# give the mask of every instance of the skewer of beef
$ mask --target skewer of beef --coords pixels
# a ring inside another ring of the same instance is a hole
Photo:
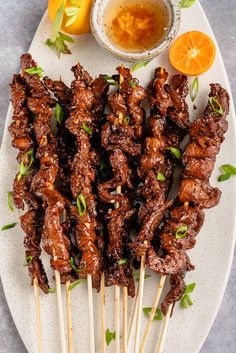
[[[98,166],[99,160],[98,155],[91,145],[91,136],[96,130],[101,111],[104,106],[103,102],[108,86],[106,81],[101,77],[93,81],[89,74],[78,64],[71,69],[75,76],[75,80],[71,83],[72,99],[70,109],[70,115],[66,122],[66,126],[71,133],[76,137],[76,152],[71,167],[71,172],[70,183],[72,195],[77,204],[71,206],[71,212],[75,221],[75,235],[78,248],[81,254],[80,258],[79,269],[80,277],[87,277],[88,287],[90,334],[90,345],[91,353],[95,353],[94,330],[92,286],[98,290],[100,289],[101,274],[103,263],[98,241],[99,225],[97,219],[97,212],[96,197],[93,191],[94,181]]]
[[[70,240],[65,233],[64,228],[60,221],[60,219],[65,209],[65,202],[63,197],[55,186],[55,182],[58,176],[59,162],[57,152],[57,141],[50,125],[53,114],[53,109],[55,102],[51,97],[49,92],[39,77],[33,70],[29,73],[29,68],[37,68],[36,64],[32,59],[30,55],[24,55],[22,58],[22,67],[24,74],[24,78],[27,83],[29,91],[29,95],[27,101],[28,108],[34,119],[33,126],[38,146],[36,157],[39,160],[40,168],[34,176],[31,185],[31,189],[37,197],[41,199],[45,213],[43,222],[42,239],[43,246],[45,250],[51,257],[51,266],[55,271],[56,287],[60,328],[61,348],[63,353],[66,352],[66,343],[61,288],[61,279],[64,276],[70,276],[72,269],[70,261],[70,249],[71,245]]]
[[[11,86],[11,100],[13,108],[13,121],[9,127],[9,131],[12,137],[12,146],[19,149],[17,160],[20,165],[20,172],[16,175],[13,186],[13,200],[17,208],[23,210],[26,203],[31,209],[25,215],[21,217],[21,225],[26,235],[24,239],[25,253],[25,265],[27,265],[29,273],[34,289],[38,344],[38,352],[43,353],[42,334],[42,329],[40,312],[39,287],[47,294],[50,289],[45,271],[42,262],[40,258],[41,254],[41,247],[40,249],[43,210],[40,202],[30,190],[32,179],[38,169],[37,162],[34,157],[34,152],[36,148],[35,138],[32,126],[32,122],[27,105],[27,98],[28,92],[27,85],[22,75],[18,74],[13,76]]]
[[[62,80],[53,80],[48,77],[44,77],[43,82],[50,92],[52,92],[57,101],[55,109],[55,115],[57,122],[57,130],[56,134],[57,144],[57,152],[59,165],[58,174],[58,187],[60,191],[64,196],[66,206],[64,212],[64,222],[62,226],[68,229],[63,229],[67,234],[71,233],[73,226],[71,219],[69,210],[71,205],[70,180],[71,165],[75,148],[74,136],[66,129],[65,122],[69,115],[69,110],[71,98],[71,91]],[[68,353],[73,353],[73,328],[72,317],[71,286],[71,282],[70,277],[63,280],[66,286],[67,331],[68,339]]]
[[[140,208],[138,220],[140,225],[140,232],[135,242],[131,246],[141,258],[141,264],[137,305],[137,313],[135,343],[135,353],[137,353],[139,348],[139,341],[142,306],[144,288],[146,249],[151,243],[157,230],[163,219],[165,211],[169,209],[172,203],[168,200],[168,196],[172,183],[174,167],[176,163],[172,155],[173,152],[179,151],[180,144],[187,132],[187,128],[189,125],[189,118],[188,107],[185,99],[188,93],[187,76],[179,75],[174,76],[170,85],[165,84],[169,75],[162,67],[155,70],[155,78],[149,86],[150,106],[151,110],[149,120],[150,135],[145,139],[145,149],[141,159],[138,171],[142,184],[138,191],[138,195],[142,196],[144,202]],[[151,311],[149,319],[149,327],[154,317],[155,311]],[[142,342],[143,347],[146,342]],[[162,279],[161,286],[164,284]]]
[[[119,82],[119,87],[118,91],[109,95],[108,100],[109,106],[111,110],[111,114],[107,116],[107,121],[102,128],[102,147],[109,153],[110,164],[112,168],[113,178],[106,182],[99,185],[98,190],[101,202],[108,206],[115,205],[115,210],[109,209],[106,215],[109,241],[107,252],[108,264],[105,272],[106,282],[106,286],[115,285],[115,319],[116,341],[116,353],[120,351],[119,333],[120,329],[120,287],[123,287],[123,351],[126,352],[127,346],[127,292],[134,297],[135,290],[130,261],[130,257],[126,246],[129,241],[129,233],[127,227],[130,219],[135,211],[132,207],[129,199],[128,192],[133,189],[132,176],[132,171],[129,160],[141,155],[141,146],[139,142],[142,134],[145,112],[140,106],[141,102],[146,98],[146,90],[140,86],[132,76],[129,69],[122,67],[118,67],[119,76],[114,75],[113,78]]]
[[[165,315],[165,320],[159,341],[157,345],[157,353],[161,353],[163,348],[168,327],[168,323],[176,301],[180,300],[186,287],[184,280],[186,272],[194,269],[186,252],[194,247],[196,243],[196,237],[200,231],[204,221],[204,213],[203,209],[215,207],[220,201],[221,193],[219,189],[211,186],[209,180],[215,165],[216,157],[220,150],[221,144],[224,140],[224,135],[228,128],[228,123],[226,119],[229,112],[229,97],[227,91],[218,84],[210,84],[211,89],[207,106],[203,115],[194,121],[190,129],[190,141],[183,155],[182,161],[184,166],[182,174],[182,178],[177,199],[174,206],[170,210],[169,216],[165,221],[161,234],[159,235],[161,243],[162,256],[158,255],[151,246],[147,251],[147,264],[149,268],[163,276],[170,275],[170,289],[165,298],[162,304],[162,310]]]

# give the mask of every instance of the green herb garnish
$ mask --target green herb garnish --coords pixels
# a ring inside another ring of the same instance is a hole
[[[136,64],[132,67],[130,71],[133,73],[135,71],[143,67],[146,67],[149,63],[151,61],[147,61],[145,62],[140,62]]]
[[[59,124],[60,125],[61,125],[65,117],[64,111],[63,110],[59,103],[57,103],[55,109],[55,115],[56,119]]]
[[[156,176],[156,179],[159,181],[165,181],[166,179],[164,175],[165,174],[163,174],[159,172],[158,172]]]
[[[111,77],[107,75],[103,75],[103,77],[107,82],[110,86],[117,86],[118,85],[116,81]]]
[[[182,8],[188,8],[192,6],[195,2],[197,0],[181,0],[179,3],[179,7]]]
[[[161,310],[158,308],[157,308],[154,316],[154,320],[157,321],[161,321],[163,317],[162,314]],[[143,312],[146,318],[147,316],[147,319],[150,315],[150,313],[152,309],[151,307],[145,307],[144,309],[143,307]]]
[[[194,79],[190,89],[190,95],[192,102],[194,102],[197,96],[199,89],[199,81],[198,77],[194,77],[196,78]]]
[[[69,291],[73,290],[74,288],[85,281],[84,279],[80,279],[72,283],[69,287]]]
[[[173,155],[178,159],[180,160],[182,157],[181,151],[178,149],[174,147],[171,147],[170,150]]]
[[[224,111],[222,107],[217,99],[213,97],[209,97],[209,101],[208,99],[210,105],[214,112],[221,116],[225,115],[224,114]]]
[[[56,292],[56,289],[54,288],[48,288],[48,294],[52,294]]]
[[[77,273],[79,272],[79,271],[75,263],[75,261],[73,257],[71,257],[70,260],[70,264],[72,269]]]
[[[223,174],[218,177],[218,181],[220,182],[228,180],[232,177],[230,176],[236,175],[236,167],[233,166],[229,164],[225,165],[223,165],[219,168],[223,171]]]
[[[186,237],[188,233],[188,228],[186,225],[184,226],[179,227],[176,231],[175,237],[177,238],[175,239],[181,239]]]
[[[32,262],[33,258],[33,256],[29,256],[27,257],[26,257],[23,263],[24,268],[25,267],[29,266]]]
[[[188,308],[188,307],[193,305],[193,303],[189,294],[191,294],[193,292],[196,285],[196,283],[192,283],[188,285],[185,288],[183,295],[181,299],[180,306],[183,308]]]
[[[8,224],[2,227],[1,230],[2,231],[4,231],[15,227],[17,223],[15,221],[14,223]]]
[[[127,258],[122,258],[124,259],[120,259],[118,262],[119,267],[121,265],[123,265],[127,263]]]
[[[32,149],[29,151],[24,155],[20,164],[20,170],[17,176],[18,180],[19,182],[22,176],[27,176],[30,169],[34,160],[34,154],[33,156],[34,150]],[[27,161],[29,156],[30,158],[30,160],[28,164],[25,164],[25,160],[27,159]]]
[[[116,334],[114,330],[114,332],[110,332],[108,328],[106,331],[106,343],[108,347],[112,341],[113,340],[117,339],[116,338]]]
[[[86,212],[87,207],[85,199],[83,195],[84,194],[79,194],[79,195],[76,201],[77,205],[77,207],[79,214],[81,217],[84,216],[84,215]]]
[[[60,58],[61,53],[67,54],[71,54],[71,52],[69,48],[65,42],[68,42],[73,43],[74,41],[74,39],[67,35],[63,33],[59,32],[58,35],[58,36],[55,41],[50,40],[52,39],[47,39],[45,43],[48,47],[54,49],[57,53],[58,57]]]
[[[85,131],[87,134],[92,135],[93,134],[93,130],[84,123],[83,122],[82,127]]]
[[[135,88],[137,84],[134,82],[130,80],[129,83],[132,88]]]
[[[129,116],[124,116],[123,118],[123,122],[125,125],[129,125],[130,124],[130,120],[131,120]]]
[[[31,75],[37,75],[41,78],[43,76],[42,73],[44,71],[41,67],[37,66],[35,67],[34,67],[24,70],[25,72]]]
[[[65,27],[69,27],[71,25],[77,20],[80,9],[80,6],[79,5],[75,7],[67,7],[65,10],[65,12],[68,18],[66,22]]]
[[[15,211],[14,210],[13,203],[13,192],[9,191],[7,193],[8,207],[11,212]]]

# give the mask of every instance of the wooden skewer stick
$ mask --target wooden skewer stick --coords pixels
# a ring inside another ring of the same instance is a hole
[[[66,353],[67,352],[66,347],[65,330],[64,321],[63,308],[62,299],[61,286],[60,273],[56,270],[55,269],[56,288],[57,297],[58,311],[59,320],[60,330],[61,351],[62,353]],[[54,259],[56,260],[55,257]]]
[[[128,320],[128,310],[127,306],[128,302],[128,291],[127,287],[124,287],[123,290],[123,338],[123,353],[127,353],[127,338]]]
[[[167,333],[168,327],[169,322],[173,306],[173,304],[171,304],[168,309],[167,313],[165,317],[164,322],[162,329],[160,338],[159,338],[157,346],[157,350],[156,353],[162,353],[162,349],[163,349]]]
[[[139,353],[143,353],[144,351],[148,336],[150,332],[151,326],[154,320],[155,315],[160,298],[164,285],[166,278],[166,276],[161,276],[160,282],[158,284],[157,290],[153,305],[151,311],[150,311],[148,320],[141,343],[139,351]]]
[[[115,351],[116,353],[120,353],[120,287],[116,285],[115,288],[115,330],[116,334]],[[121,186],[118,186],[116,190],[117,194],[121,194]],[[114,207],[119,208],[119,204],[117,201]]]
[[[90,351],[91,353],[95,353],[95,346],[94,327],[94,320],[93,307],[93,303],[92,284],[92,278],[91,274],[88,274],[87,278],[88,292],[88,297],[89,311],[89,315],[90,339]]]
[[[36,276],[34,279],[34,294],[35,302],[36,320],[37,328],[38,346],[38,353],[43,353],[42,336],[42,327],[40,309],[39,290],[38,283],[38,279]]]
[[[145,275],[146,261],[146,251],[145,251],[141,258],[140,278],[139,279],[139,288],[137,304],[138,304],[137,314],[136,325],[135,342],[134,349],[134,353],[138,353],[139,342],[140,330],[141,323],[142,307],[143,300],[144,286]],[[147,243],[147,241],[145,241],[144,244],[145,246]]]
[[[135,299],[133,307],[131,319],[129,328],[128,339],[128,348],[130,345],[131,340],[134,327],[136,315],[137,315],[137,309],[138,293],[135,297]],[[137,293],[139,292],[139,286],[138,284]]]
[[[70,281],[67,281],[66,284],[66,294],[67,312],[67,323],[68,341],[68,353],[73,353],[73,330],[72,317],[71,300]]]
[[[105,278],[104,273],[103,271],[101,278],[101,317],[102,335],[102,350],[101,348],[102,353],[106,353],[106,318],[105,297]]]

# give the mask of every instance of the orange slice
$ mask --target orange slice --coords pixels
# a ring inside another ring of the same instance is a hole
[[[215,59],[216,49],[215,45],[210,37],[203,33],[198,31],[192,31],[185,33],[176,39],[172,45],[169,52],[169,57],[170,61],[174,68],[184,74],[192,76],[196,76],[201,74],[207,71],[212,65]]]

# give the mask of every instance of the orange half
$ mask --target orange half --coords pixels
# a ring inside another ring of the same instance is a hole
[[[196,76],[201,74],[207,71],[212,65],[214,61],[216,52],[216,48],[214,43],[211,38],[207,35],[201,32],[197,31],[190,31],[192,32],[187,32],[182,35],[175,40],[172,45],[169,52],[169,58],[172,65],[175,69],[184,74],[192,76]]]

